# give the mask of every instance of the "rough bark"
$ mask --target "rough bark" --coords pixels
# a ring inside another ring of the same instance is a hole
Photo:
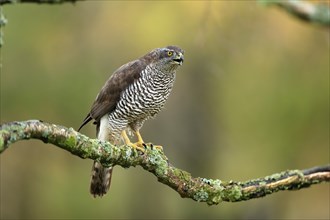
[[[158,150],[151,145],[147,145],[144,153],[135,150],[128,146],[114,146],[107,142],[89,138],[71,128],[67,128],[59,125],[51,124],[37,120],[28,120],[30,121],[13,122],[7,123],[0,126],[0,153],[2,153],[12,144],[20,140],[39,139],[45,143],[49,143],[68,151],[75,155],[85,159],[87,158],[101,162],[104,166],[117,165],[127,168],[133,166],[139,166],[155,175],[161,183],[167,185],[179,193],[183,198],[190,198],[199,202],[205,202],[210,205],[218,204],[223,201],[234,202],[248,200],[265,196],[283,190],[297,190],[308,187],[312,185],[330,181],[330,165],[316,167],[304,170],[289,170],[281,172],[268,176],[243,182],[229,181],[225,181],[218,179],[209,179],[198,177],[193,177],[186,171],[177,168],[170,164],[168,159],[163,151]]]

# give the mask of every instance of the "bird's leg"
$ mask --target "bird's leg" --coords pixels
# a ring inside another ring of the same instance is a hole
[[[127,135],[125,130],[123,130],[121,134],[124,140],[126,145],[131,146],[133,148],[141,151],[144,152],[145,150],[142,144],[134,143],[131,142]],[[143,141],[142,142],[143,144]]]
[[[139,131],[136,131],[135,133],[137,137],[138,141],[135,143],[138,145],[143,145],[144,143],[144,142],[141,135]]]
[[[152,147],[157,149],[163,151],[163,150],[162,146],[158,145],[153,145],[150,143],[145,143],[143,140],[141,135],[139,131],[135,131],[136,137],[137,135],[138,142],[134,143],[140,146],[147,145],[151,145]]]

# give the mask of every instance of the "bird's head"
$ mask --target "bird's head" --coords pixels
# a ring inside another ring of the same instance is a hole
[[[184,58],[184,51],[180,48],[176,46],[166,46],[168,47],[154,49],[154,50],[149,53],[150,54],[152,58],[151,60],[154,65],[159,69],[171,72],[176,70],[177,68],[183,64]]]

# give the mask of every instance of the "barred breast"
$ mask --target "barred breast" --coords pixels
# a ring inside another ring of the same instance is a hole
[[[164,73],[154,68],[147,66],[147,68],[141,72],[141,77],[126,89],[123,93],[120,100],[117,105],[116,110],[112,113],[115,117],[122,118],[126,118],[129,124],[136,121],[144,120],[154,116],[162,109],[172,90],[175,78],[175,73]]]

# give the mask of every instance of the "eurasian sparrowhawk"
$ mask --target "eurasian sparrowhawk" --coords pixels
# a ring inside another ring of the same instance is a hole
[[[174,46],[167,46],[169,47],[155,49],[138,59],[130,62],[117,69],[106,82],[97,96],[92,106],[90,111],[84,120],[78,131],[91,120],[95,120],[98,139],[108,141],[113,144],[118,144],[123,140],[125,144],[142,151],[145,150],[143,146],[144,142],[139,131],[145,121],[155,116],[163,107],[172,89],[174,82],[177,68],[183,63],[184,57],[184,51],[178,47]],[[109,190],[113,167],[104,168],[100,163],[94,161],[92,172],[90,191],[93,196],[103,196]],[[135,144],[130,141],[126,133],[127,130],[131,130],[136,136],[138,141]]]

